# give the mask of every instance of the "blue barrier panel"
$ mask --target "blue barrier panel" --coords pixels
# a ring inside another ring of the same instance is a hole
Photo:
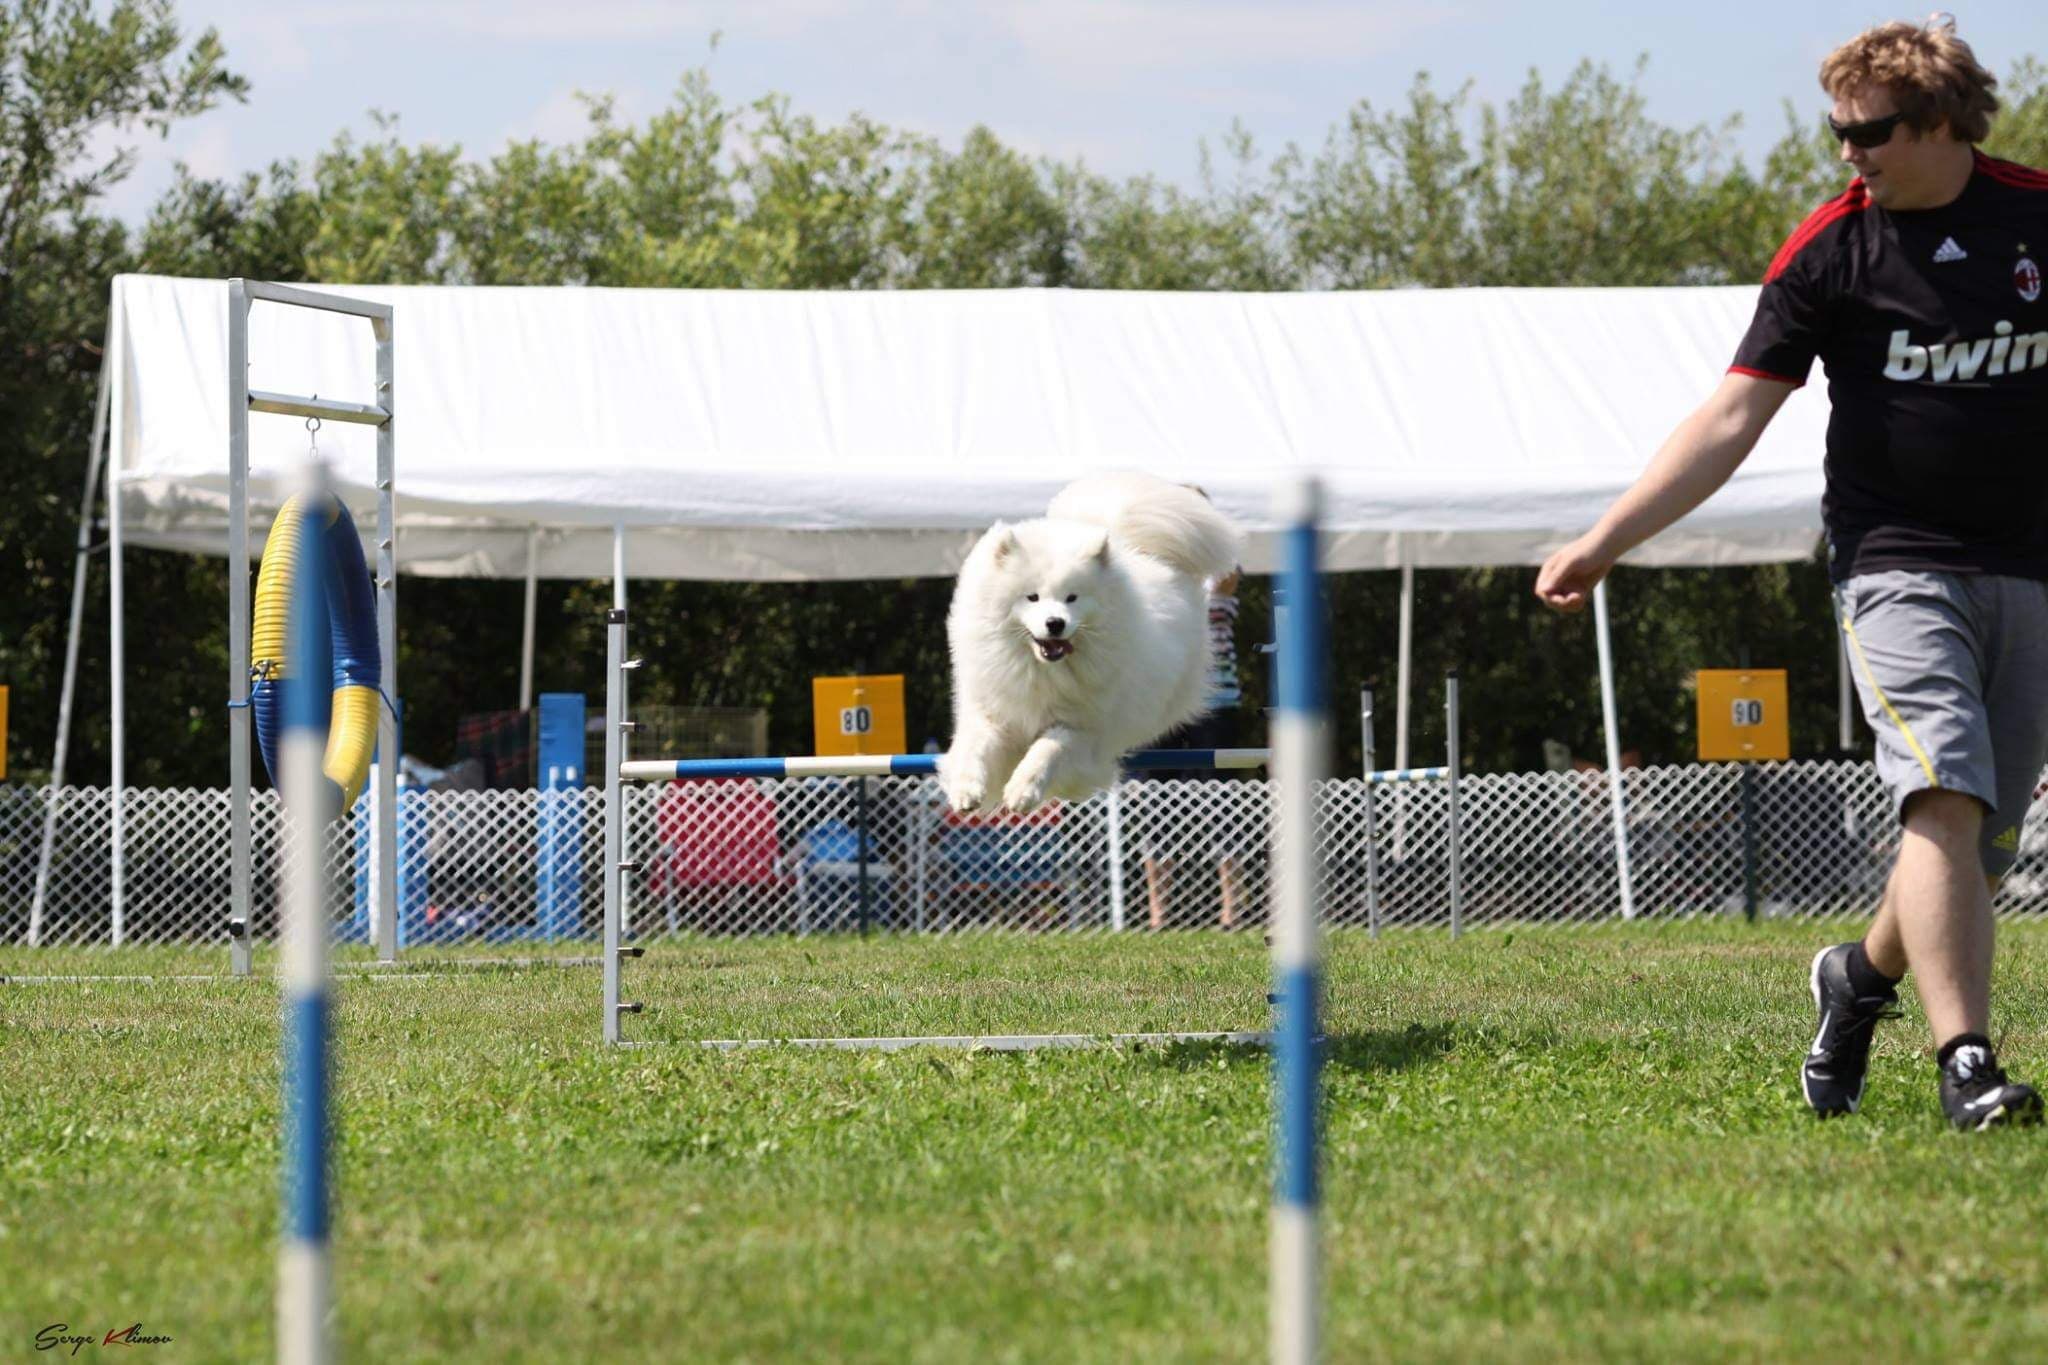
[[[537,934],[550,940],[576,936],[581,932],[580,877],[582,851],[582,808],[579,800],[563,794],[577,791],[586,785],[587,774],[582,771],[585,748],[586,700],[581,693],[542,693],[539,699],[539,862],[537,884]]]

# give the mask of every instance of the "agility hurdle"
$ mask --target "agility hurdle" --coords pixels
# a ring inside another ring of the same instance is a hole
[[[392,494],[395,429],[392,306],[313,290],[234,278],[227,282],[229,589],[230,904],[226,926],[233,974],[246,977],[252,971],[248,935],[252,868],[250,808],[250,668],[247,506],[250,413],[269,413],[371,425],[377,428],[378,546],[378,625],[387,696],[396,695],[395,553]],[[252,390],[249,385],[248,313],[257,301],[359,317],[370,322],[375,342],[376,401],[366,404]],[[93,498],[111,406],[116,439],[120,430],[119,377],[103,368],[78,536],[71,618],[50,789],[26,941],[32,947],[43,941],[58,809],[53,793],[63,788]],[[111,724],[109,935],[113,947],[125,942],[126,711],[122,503],[110,486],[108,495]],[[382,766],[373,794],[376,807],[373,864],[382,867],[375,899],[387,926],[396,922],[395,723],[387,709],[378,728],[380,749],[393,758]],[[126,314],[115,307],[108,354],[119,352]],[[386,961],[395,956],[395,940],[379,937]]]
[[[627,780],[648,781],[696,778],[775,778],[841,776],[935,776],[940,754],[906,754],[902,755],[805,756],[747,758],[625,761],[621,765],[621,777]],[[1120,764],[1127,770],[1198,769],[1238,770],[1265,767],[1271,750],[1260,748],[1232,749],[1142,750],[1125,755]]]
[[[1364,841],[1366,849],[1366,894],[1369,935],[1376,940],[1380,934],[1379,874],[1375,816],[1375,790],[1376,786],[1442,779],[1447,784],[1450,929],[1453,939],[1461,935],[1461,829],[1459,794],[1460,746],[1459,682],[1456,669],[1446,673],[1446,764],[1433,767],[1375,770],[1374,693],[1370,687],[1360,688],[1360,698],[1364,791]],[[1397,849],[1401,839],[1403,810],[1396,810]]]
[[[248,577],[249,414],[265,413],[372,426],[376,431],[375,485],[378,493],[375,588],[381,692],[371,787],[371,925],[380,960],[396,959],[398,910],[396,781],[399,746],[396,715],[390,699],[396,697],[395,399],[394,314],[393,306],[312,290],[234,277],[228,281],[229,601],[231,884],[227,926],[233,974],[250,975],[251,779],[251,608]],[[370,323],[375,349],[375,401],[367,404],[252,390],[249,385],[249,315],[257,301],[361,318]],[[120,942],[120,778],[115,778],[114,939]],[[301,567],[325,566],[325,551],[311,543],[300,557]],[[292,668],[300,668],[295,645]]]
[[[607,610],[603,971],[603,1037],[608,1045],[638,1046],[622,1039],[622,1016],[645,1012],[646,1002],[622,1000],[622,965],[645,950],[624,942],[624,877],[642,866],[625,848],[623,789],[626,782],[660,782],[674,779],[935,776],[940,755],[929,754],[634,760],[625,756],[633,723],[627,719],[628,678],[643,662],[627,655],[627,610],[616,607]],[[1004,1051],[1197,1042],[1264,1046],[1271,1038],[1265,1031],[1215,1031],[1158,1033],[966,1035],[888,1037],[694,1040],[700,1047],[735,1049],[772,1045],[889,1051],[918,1046]],[[1261,748],[1139,750],[1125,756],[1121,765],[1130,770],[1193,768],[1252,769],[1266,765],[1271,751]]]
[[[1271,720],[1272,748],[1265,750],[1143,751],[1126,756],[1125,767],[1195,767],[1205,752],[1211,766],[1254,767],[1272,762],[1276,791],[1273,849],[1275,896],[1271,938],[1274,1024],[1271,1033],[963,1036],[698,1040],[698,1045],[726,1050],[781,1046],[892,1051],[925,1046],[1008,1051],[1196,1041],[1272,1046],[1275,1160],[1269,1258],[1270,1356],[1279,1365],[1303,1365],[1318,1358],[1320,1297],[1318,1135],[1320,1101],[1321,859],[1316,826],[1317,787],[1327,768],[1328,730],[1324,681],[1325,645],[1319,570],[1319,486],[1304,479],[1284,489],[1279,507],[1286,530],[1283,584],[1301,608],[1279,630],[1279,703]],[[756,777],[929,775],[937,773],[937,755],[766,758],[727,760],[629,760],[626,680],[642,661],[627,656],[627,611],[617,606],[607,612],[605,770],[603,1037],[608,1046],[642,1046],[621,1039],[621,1017],[644,1006],[620,1000],[622,961],[643,951],[622,942],[624,875],[640,866],[624,849],[623,783],[692,777]],[[1443,770],[1408,769],[1373,775],[1389,782],[1416,781],[1447,775]],[[1455,776],[1457,758],[1454,739],[1447,774]]]

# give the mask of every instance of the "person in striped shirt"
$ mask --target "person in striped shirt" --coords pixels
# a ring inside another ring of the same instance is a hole
[[[1211,769],[1155,770],[1152,777],[1206,785],[1173,789],[1187,800],[1147,800],[1141,825],[1149,925],[1156,930],[1170,923],[1175,872],[1182,861],[1215,859],[1218,871],[1218,921],[1223,928],[1236,927],[1243,913],[1243,835],[1236,784],[1227,772]],[[1240,747],[1239,708],[1243,698],[1236,643],[1240,570],[1208,585],[1208,622],[1211,662],[1203,716],[1167,736],[1157,748],[1210,749]],[[1213,794],[1221,809],[1186,810],[1188,804]],[[1150,797],[1162,798],[1167,788],[1145,788]]]

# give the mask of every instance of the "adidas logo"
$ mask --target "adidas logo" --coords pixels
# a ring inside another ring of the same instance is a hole
[[[2011,852],[2017,851],[2019,843],[2019,829],[2015,826],[2008,828],[1993,838],[1992,843],[1994,847],[2002,851]]]
[[[1933,256],[1934,263],[1943,263],[1967,259],[1967,254],[1951,235],[1945,238]]]

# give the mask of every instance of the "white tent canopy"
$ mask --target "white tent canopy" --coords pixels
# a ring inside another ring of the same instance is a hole
[[[1284,472],[1314,472],[1324,481],[1326,567],[1404,570],[1397,764],[1405,765],[1413,568],[1535,563],[1597,517],[1724,371],[1755,303],[1754,288],[1403,291],[1279,294],[1022,291],[778,292],[348,286],[336,292],[394,309],[394,392],[380,395],[362,320],[262,303],[248,315],[248,389],[389,408],[396,448],[396,561],[401,572],[528,579],[521,706],[530,687],[534,577],[637,578],[796,580],[949,575],[991,520],[1037,515],[1060,485],[1090,470],[1135,467],[1201,485],[1251,536],[1246,568],[1274,568],[1270,492]],[[52,786],[62,785],[94,492],[104,434],[109,486],[115,939],[120,939],[123,741],[122,551],[124,544],[230,555],[229,284],[127,275],[113,282],[108,351],[86,482]],[[1826,403],[1805,390],[1792,397],[1733,481],[1687,519],[1629,556],[1634,563],[1713,565],[1805,559],[1817,543]],[[266,527],[307,447],[299,422],[248,413],[251,521]],[[329,427],[318,440],[361,526],[377,500],[373,435],[358,426]],[[1594,596],[1623,912],[1632,914],[1604,588]],[[40,918],[54,825],[46,821],[34,917]]]
[[[1256,294],[1019,291],[780,292],[343,286],[336,291],[395,307],[399,559],[405,573],[600,578],[611,574],[614,526],[627,527],[633,577],[782,580],[948,575],[990,520],[1036,515],[1060,484],[1089,470],[1133,466],[1201,485],[1254,535],[1247,568],[1270,569],[1268,492],[1282,471],[1313,470],[1326,481],[1329,568],[1531,564],[1592,522],[1724,370],[1754,306],[1754,288],[1487,290]],[[111,472],[127,544],[223,554],[227,547],[227,283],[123,275],[113,285]],[[1725,564],[1806,558],[1817,541],[1825,401],[1805,390],[1790,401],[1735,479],[1696,513],[1629,557],[1640,564]],[[362,322],[262,304],[250,315],[250,387],[367,403],[374,388]],[[251,416],[251,506],[260,531],[308,440],[297,419]],[[370,432],[331,425],[319,435],[344,495],[359,512],[374,504]]]

